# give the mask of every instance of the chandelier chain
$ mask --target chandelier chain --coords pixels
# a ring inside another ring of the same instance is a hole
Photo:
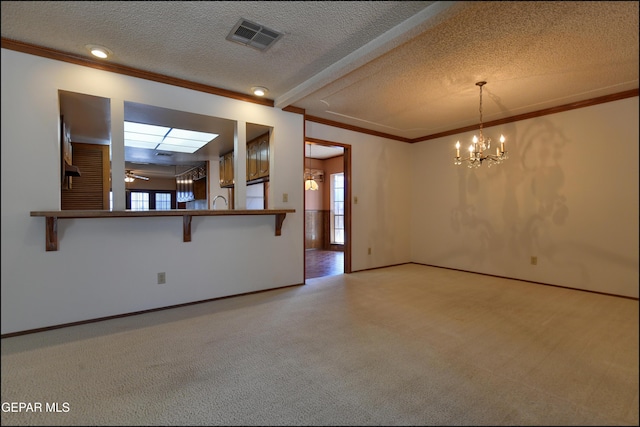
[[[483,125],[482,106],[482,94],[483,84],[479,84],[480,88],[480,101],[479,108],[480,120],[479,131],[480,135],[480,139],[483,140],[482,129],[483,131]]]

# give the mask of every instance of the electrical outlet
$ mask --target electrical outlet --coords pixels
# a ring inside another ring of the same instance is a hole
[[[537,265],[537,256],[531,256],[531,265]]]
[[[372,250],[369,246],[368,251],[368,255],[371,255],[372,251]]]
[[[283,193],[283,196],[282,201],[284,202],[288,202],[288,195],[287,193]]]
[[[354,204],[357,204],[358,202],[358,197],[356,196],[354,196]]]
[[[166,282],[166,273],[164,272],[160,272],[158,273],[157,274],[157,284],[165,284]]]

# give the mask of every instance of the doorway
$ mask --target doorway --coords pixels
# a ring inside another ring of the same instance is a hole
[[[329,276],[351,272],[351,206],[349,202],[351,198],[351,147],[345,144],[306,137],[304,159],[305,185],[304,198],[305,214],[304,218],[305,240],[305,279]]]

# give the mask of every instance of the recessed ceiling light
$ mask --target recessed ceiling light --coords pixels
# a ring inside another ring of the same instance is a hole
[[[268,89],[264,87],[258,86],[256,87],[252,87],[252,89],[251,89],[254,95],[259,96],[265,96],[268,91]]]
[[[92,55],[93,55],[99,58],[104,59],[108,58],[112,53],[109,49],[102,46],[90,44],[85,46],[86,47]]]

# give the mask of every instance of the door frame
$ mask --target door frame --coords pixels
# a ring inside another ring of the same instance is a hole
[[[351,256],[352,250],[352,178],[351,169],[352,149],[351,145],[338,142],[325,140],[309,137],[305,137],[303,141],[303,166],[306,158],[306,144],[309,143],[317,145],[330,146],[337,146],[343,148],[343,164],[345,192],[345,233],[344,256],[344,273],[348,274],[352,272]],[[303,188],[303,207],[306,206],[306,193]],[[306,215],[303,215],[303,230],[306,230]],[[303,257],[304,261],[304,276],[306,281],[306,257]],[[306,244],[303,244],[303,250],[306,250]],[[301,184],[304,186],[304,179]]]

